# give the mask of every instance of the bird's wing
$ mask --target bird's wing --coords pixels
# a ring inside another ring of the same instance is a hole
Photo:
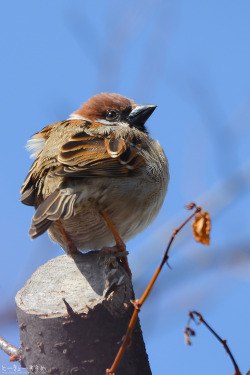
[[[60,162],[60,166],[51,172],[51,176],[72,177],[84,178],[87,177],[116,177],[131,176],[136,173],[141,165],[145,162],[144,157],[141,152],[140,143],[138,138],[128,133],[125,137],[118,137],[113,133],[108,135],[92,134],[88,131],[83,130],[72,135],[70,139],[61,147],[58,157],[58,161]]]
[[[75,202],[78,196],[77,194],[73,194],[67,195],[61,193],[63,192],[59,189],[56,189],[53,193],[46,198],[38,207],[32,219],[31,226],[29,230],[29,236],[33,239],[39,236],[45,232],[50,226],[53,222],[59,220],[61,217],[65,220],[70,218],[74,213],[74,208]]]
[[[80,120],[67,120],[69,121],[53,124],[61,127],[62,131],[71,127],[69,139],[62,145],[58,154],[48,158],[44,158],[41,151],[38,155],[29,172],[23,184],[21,191],[21,202],[27,205],[39,206],[34,215],[29,233],[32,239],[38,236],[48,229],[52,222],[62,218],[70,218],[74,213],[74,207],[78,194],[65,195],[59,185],[55,191],[44,200],[42,196],[45,178],[75,178],[116,177],[133,176],[145,162],[144,157],[141,151],[141,146],[139,138],[133,133],[127,133],[122,137],[117,137],[114,132],[109,134],[97,132],[92,129],[97,129],[101,124]],[[33,136],[48,139],[53,128],[52,124]]]
[[[36,205],[35,204],[35,194],[38,186],[41,182],[42,178],[48,169],[46,165],[41,170],[40,165],[40,156],[43,148],[46,141],[49,137],[50,133],[55,125],[59,124],[63,126],[66,121],[62,121],[62,122],[50,125],[45,127],[39,132],[34,134],[30,140],[28,141],[26,146],[28,150],[34,152],[32,156],[36,156],[36,158],[29,171],[29,172],[24,181],[22,187],[20,191],[21,195],[20,201],[24,204],[32,206]]]

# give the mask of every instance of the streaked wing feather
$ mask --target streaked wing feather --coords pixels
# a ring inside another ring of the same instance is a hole
[[[24,204],[29,206],[33,206],[34,205],[35,197],[35,190],[33,185],[31,186],[26,188],[23,194],[21,195],[20,202]]]
[[[54,192],[41,203],[36,211],[35,215],[33,217],[31,225],[29,232],[30,237],[33,239],[39,236],[47,230],[53,221],[57,221],[61,218],[65,219],[69,219],[74,213],[74,205],[78,195],[76,194],[68,195],[64,195],[62,191],[59,189]]]
[[[32,179],[33,173],[37,165],[38,161],[38,159],[36,159],[32,165],[26,178],[24,182],[23,183],[21,190],[20,189],[21,196],[20,200],[23,204],[33,206],[35,201],[35,192],[34,185]]]
[[[99,136],[91,136],[83,131],[72,136],[68,142],[62,146],[58,158],[59,162],[63,164],[50,174],[52,176],[91,177],[99,176],[114,177],[130,176],[132,171],[134,171],[144,163],[144,157],[140,154],[138,146],[122,138],[118,138],[112,137],[106,138]]]
[[[35,226],[33,225],[32,224],[29,230],[29,236],[32,238],[30,239],[34,239],[38,237],[42,234],[47,231],[52,223],[52,222],[48,220],[45,220],[40,223],[40,224]]]

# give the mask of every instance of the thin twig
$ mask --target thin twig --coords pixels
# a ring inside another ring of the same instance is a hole
[[[235,369],[235,375],[242,375],[236,362],[227,344],[226,340],[221,338],[212,328],[204,319],[202,315],[199,312],[195,311],[191,311],[190,313],[189,311],[189,316],[190,320],[193,320],[196,324],[203,323],[208,329],[220,342],[223,346],[230,357]],[[197,322],[194,316],[194,315],[200,320]]]
[[[127,347],[130,343],[131,339],[131,335],[141,308],[141,307],[147,298],[152,289],[154,284],[160,273],[164,265],[167,261],[169,257],[168,253],[173,242],[175,238],[178,233],[197,213],[201,211],[201,207],[197,207],[194,203],[190,209],[196,208],[194,212],[177,228],[174,230],[167,247],[161,262],[147,287],[140,300],[131,301],[134,305],[135,308],[122,344],[112,365],[111,368],[106,370],[106,375],[111,375],[115,374],[116,369]]]
[[[13,346],[5,340],[0,336],[0,349],[2,349],[7,355],[12,356],[13,356],[13,355],[18,357],[19,359],[19,355],[18,351],[19,349]]]

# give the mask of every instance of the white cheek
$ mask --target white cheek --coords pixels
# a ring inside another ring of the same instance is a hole
[[[94,121],[102,124],[105,125],[113,126],[118,125],[126,127],[129,127],[129,124],[125,122],[111,121],[110,121],[103,119],[97,119]]]
[[[39,153],[41,152],[43,148],[45,143],[45,139],[41,137],[39,138],[32,138],[27,141],[26,148],[29,152],[32,152],[30,156],[32,158],[36,158]]]
[[[70,115],[69,119],[75,119],[84,120],[88,120],[83,117],[77,114],[73,113],[71,114]]]

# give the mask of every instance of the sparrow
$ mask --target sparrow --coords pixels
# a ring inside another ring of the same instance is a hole
[[[71,114],[70,118],[45,127],[28,141],[27,146],[35,160],[21,188],[21,202],[26,205],[34,206],[36,211],[32,219],[29,234],[32,240],[47,231],[51,239],[59,244],[67,253],[72,254],[81,251],[106,249],[114,248],[117,252],[126,250],[125,243],[142,231],[155,219],[163,203],[166,194],[169,177],[168,163],[163,150],[158,141],[152,140],[144,124],[155,109],[156,105],[139,105],[134,101],[121,95],[112,93],[102,93],[92,97],[79,109]]]

